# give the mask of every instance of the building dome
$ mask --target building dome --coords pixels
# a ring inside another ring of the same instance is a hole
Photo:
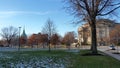
[[[22,35],[20,36],[23,37],[27,39],[27,36],[24,28]]]

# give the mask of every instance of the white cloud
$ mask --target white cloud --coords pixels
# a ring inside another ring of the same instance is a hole
[[[44,12],[34,11],[0,11],[0,18],[6,18],[11,17],[22,14],[27,15],[46,15],[51,13],[53,12],[48,11]]]
[[[44,12],[35,12],[29,11],[31,12],[20,12],[23,14],[30,14],[41,15],[46,15],[52,13],[48,11]]]
[[[0,11],[0,14],[34,14],[41,15],[45,15],[51,13],[48,11],[44,12],[32,11]]]
[[[0,18],[6,18],[11,17],[15,15],[15,12],[11,11],[0,11]]]

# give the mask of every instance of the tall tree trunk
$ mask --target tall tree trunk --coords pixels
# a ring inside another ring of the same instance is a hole
[[[8,47],[10,47],[11,41],[12,40],[8,40],[7,39]]]
[[[95,23],[91,26],[92,38],[92,45],[91,46],[92,54],[97,54],[98,53],[97,50],[97,42],[96,29],[96,24]]]
[[[49,53],[51,51],[50,44],[48,44],[49,46]]]
[[[48,43],[49,51],[50,53],[51,50],[50,43],[50,39]]]

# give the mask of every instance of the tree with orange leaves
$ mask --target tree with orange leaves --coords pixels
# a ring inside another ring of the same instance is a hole
[[[67,48],[71,49],[70,48],[70,46],[75,40],[75,33],[73,32],[67,32],[64,37],[63,39],[63,43],[66,44]]]
[[[60,40],[59,38],[60,38],[58,34],[53,34],[51,38],[51,44],[55,46],[53,47],[56,48],[56,45],[59,44]]]
[[[27,44],[27,39],[23,38],[25,37],[20,37],[20,44],[24,45]]]
[[[113,28],[110,32],[110,42],[118,45],[120,42],[120,24],[116,24],[118,25],[115,25],[114,30]]]
[[[38,34],[38,38],[39,36],[38,40],[38,44],[41,44],[43,47],[44,49],[45,47],[48,42],[48,35],[46,34]]]
[[[37,45],[38,44],[37,35],[38,34],[32,34],[28,39],[28,44],[32,46],[33,48],[33,45]]]

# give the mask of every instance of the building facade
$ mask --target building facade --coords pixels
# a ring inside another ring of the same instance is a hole
[[[100,19],[98,20],[97,20],[96,24],[96,28],[97,42],[98,45],[109,45],[110,43],[110,31],[115,27],[116,23],[114,21],[106,19]],[[86,44],[91,44],[91,29],[88,23],[85,24],[78,28],[78,41],[81,45],[81,43]]]

